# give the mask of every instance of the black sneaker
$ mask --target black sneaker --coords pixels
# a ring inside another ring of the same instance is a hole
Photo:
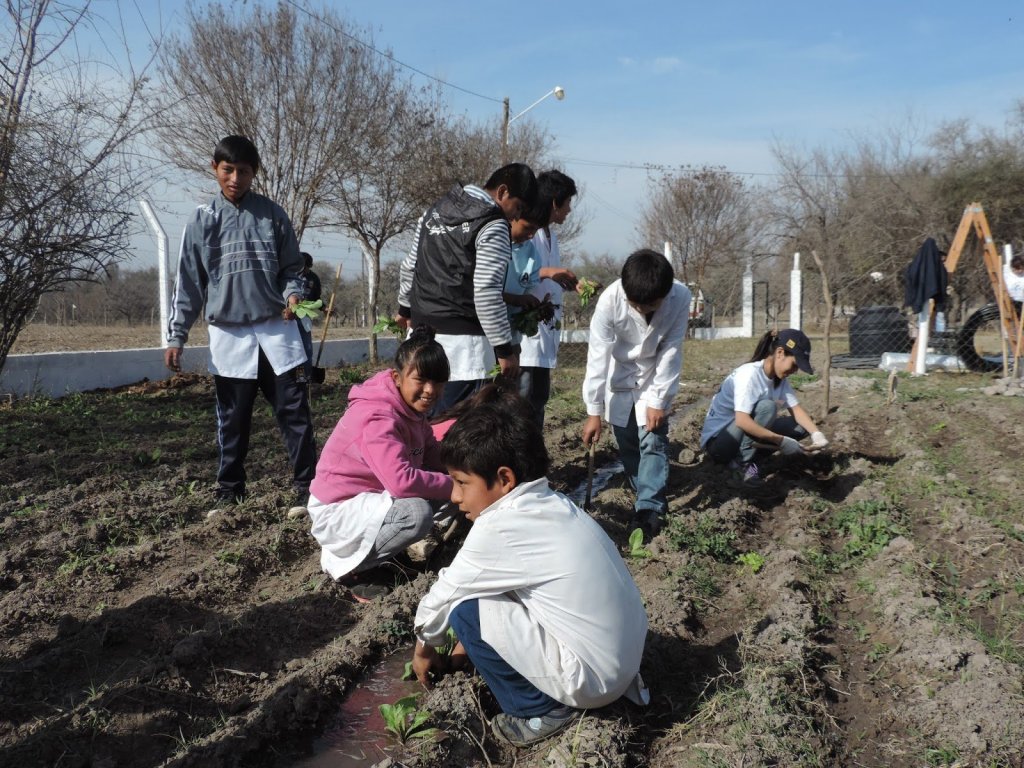
[[[630,527],[630,531],[639,528],[643,531],[643,542],[647,543],[657,536],[663,526],[664,522],[663,515],[656,510],[636,510],[631,520]]]
[[[244,502],[245,496],[244,492],[239,493],[230,491],[218,490],[215,494],[215,504],[207,513],[207,518],[226,512],[228,509]]]
[[[548,738],[560,732],[580,715],[580,711],[564,705],[560,705],[542,716],[528,717],[518,717],[503,713],[496,715],[492,721],[492,731],[497,738],[517,747],[525,747]]]

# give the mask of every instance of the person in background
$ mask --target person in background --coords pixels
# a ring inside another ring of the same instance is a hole
[[[521,163],[512,163],[496,170],[484,185],[455,186],[420,218],[412,248],[400,266],[399,310],[395,321],[404,328],[427,324],[437,330],[437,341],[445,348],[453,375],[437,408],[439,414],[470,395],[489,380],[496,356],[503,376],[516,378],[519,366],[519,344],[514,342],[502,293],[511,253],[509,222],[518,219],[523,209],[533,204],[538,190],[533,170]]]
[[[1018,317],[1020,316],[1024,302],[1024,256],[1018,255],[1013,256],[1008,264],[1004,264],[1003,273],[1004,282],[1007,291],[1013,303]]]
[[[183,234],[167,332],[166,366],[173,371],[180,371],[183,351],[191,327],[202,312],[208,324],[210,361],[216,392],[217,440],[220,452],[216,492],[217,510],[246,498],[245,460],[248,452],[253,409],[257,393],[261,391],[270,404],[287,447],[293,470],[294,501],[289,516],[303,510],[316,465],[316,448],[304,365],[306,354],[292,307],[300,301],[303,289],[301,256],[290,220],[280,205],[250,190],[261,163],[257,149],[247,137],[234,135],[223,138],[217,145],[210,164],[221,191],[210,203],[197,207]]]
[[[556,307],[552,325],[540,323],[537,334],[523,338],[521,342],[519,392],[531,403],[537,415],[538,424],[543,428],[545,406],[550,396],[551,370],[556,367],[561,334],[560,321],[562,316],[563,290],[577,289],[578,281],[573,271],[563,268],[557,235],[552,225],[562,225],[571,211],[573,197],[578,193],[574,179],[557,170],[549,170],[538,175],[538,198],[550,205],[550,222],[539,229],[531,241],[541,273],[541,280],[530,287],[530,292],[539,299],[547,297]]]
[[[812,451],[828,445],[827,439],[799,402],[787,378],[798,370],[812,374],[810,341],[801,330],[787,329],[768,331],[759,341],[751,361],[738,367],[728,376],[712,399],[701,433],[700,446],[716,463],[727,463],[737,486],[757,490],[766,485],[756,460],[759,449],[763,455],[777,449],[786,457],[801,455],[807,450],[799,441],[810,434]],[[779,406],[788,409],[790,416],[779,416]]]
[[[322,292],[321,281],[317,273],[312,270],[313,260],[312,255],[306,252],[301,252],[303,263],[302,277],[304,281],[302,299],[313,302],[321,300]],[[312,328],[312,320],[308,317],[304,317],[299,320],[299,328],[307,358],[306,369],[307,380],[312,381],[313,357]]]
[[[633,525],[642,529],[646,540],[659,533],[667,510],[666,490],[669,469],[667,411],[680,386],[683,346],[688,323],[691,291],[675,279],[671,263],[661,254],[648,248],[632,253],[623,265],[620,279],[612,283],[599,298],[591,323],[586,371],[583,386],[583,399],[587,414],[582,435],[584,445],[590,447],[601,438],[602,416],[611,424],[628,481],[636,493]]]

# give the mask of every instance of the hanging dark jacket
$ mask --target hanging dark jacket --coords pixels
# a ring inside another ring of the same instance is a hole
[[[945,306],[948,277],[942,254],[933,238],[927,238],[904,273],[905,281],[905,306],[911,307],[916,314],[922,312],[930,299],[935,299],[935,311],[944,311]]]

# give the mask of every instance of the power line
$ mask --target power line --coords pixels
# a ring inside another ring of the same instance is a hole
[[[380,50],[316,14],[294,0],[284,0],[292,7],[355,43],[403,68],[429,79],[442,85],[482,99],[497,103],[503,103],[503,99],[489,96],[476,92],[429,74],[417,68],[398,59],[392,54]]]

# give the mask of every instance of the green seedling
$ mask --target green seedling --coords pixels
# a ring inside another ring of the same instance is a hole
[[[600,285],[595,281],[585,278],[581,278],[578,282],[578,290],[580,305],[586,307],[595,294],[599,291]]]
[[[648,549],[643,546],[643,533],[642,529],[638,528],[632,531],[629,537],[629,553],[630,557],[639,559],[651,557],[652,553]]]
[[[393,704],[383,704],[378,707],[384,721],[386,730],[391,733],[404,745],[410,738],[425,738],[436,733],[438,729],[424,727],[426,723],[433,714],[427,710],[421,710],[417,706],[418,695],[411,695],[398,700]]]
[[[737,555],[736,562],[749,569],[752,574],[757,574],[763,567],[766,561],[765,557],[759,553],[755,552],[748,552]]]
[[[324,303],[320,300],[312,301],[308,300],[304,300],[299,302],[291,307],[293,314],[300,318],[306,318],[315,319],[319,317],[321,313],[320,310]]]
[[[458,639],[453,629],[450,626],[446,634],[446,639],[444,645],[435,647],[438,654],[444,657],[450,657],[458,643]],[[410,680],[415,679],[415,673],[413,670],[413,663],[410,661],[405,663],[404,669],[401,678],[403,680]]]
[[[405,331],[394,318],[380,317],[371,329],[375,334],[385,332],[390,332],[400,339],[404,337]]]
[[[496,362],[494,366],[488,372],[487,377],[492,380],[496,380],[502,373],[500,363]]]

